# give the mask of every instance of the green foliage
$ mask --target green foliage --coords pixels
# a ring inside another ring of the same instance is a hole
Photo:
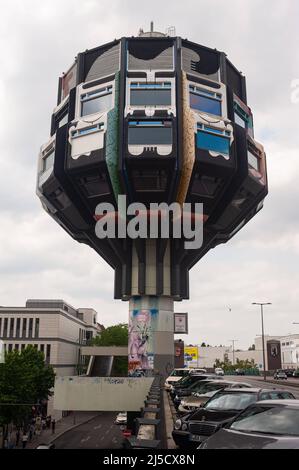
[[[28,346],[20,352],[15,350],[6,354],[5,358],[5,362],[0,364],[0,403],[11,404],[9,405],[0,405],[0,425],[3,426],[12,422],[19,426],[31,413],[31,407],[22,404],[36,404],[43,400],[47,400],[52,393],[50,390],[54,385],[55,374],[51,366],[44,363],[44,354],[32,346]],[[16,406],[19,402],[23,405]]]
[[[100,336],[93,338],[91,344],[94,346],[128,346],[128,324],[118,324],[109,327],[102,331]],[[125,376],[128,374],[128,357],[116,357],[114,361],[113,370],[114,375]]]
[[[118,324],[109,327],[102,331],[100,335],[93,338],[91,344],[94,346],[128,346],[128,324]]]
[[[215,367],[221,367],[224,371],[225,373],[230,374],[234,374],[236,369],[250,370],[257,369],[257,365],[255,363],[254,359],[248,360],[249,359],[243,360],[239,360],[237,357],[236,361],[237,362],[233,365],[231,361],[229,361],[227,357],[222,361],[218,360],[220,359],[216,359],[214,366]]]

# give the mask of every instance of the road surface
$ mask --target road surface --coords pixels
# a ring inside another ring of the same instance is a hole
[[[118,449],[122,448],[122,443],[123,439],[119,425],[113,424],[117,414],[116,412],[99,412],[98,416],[90,421],[75,428],[65,433],[54,441],[56,449]]]

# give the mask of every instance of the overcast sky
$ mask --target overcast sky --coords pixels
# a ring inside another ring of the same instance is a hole
[[[299,220],[298,213],[299,191],[299,105],[291,102],[291,82],[299,77],[299,3],[294,0],[162,0],[11,0],[2,5],[0,20],[0,101],[1,107],[0,150],[0,305],[23,306],[27,298],[62,298],[76,307],[93,307],[99,312],[98,321],[107,325],[127,321],[128,303],[113,300],[113,272],[98,255],[89,248],[74,241],[43,211],[35,192],[37,160],[40,145],[48,140],[51,113],[56,103],[58,76],[70,66],[77,53],[119,37],[137,35],[139,28],[148,29],[150,21],[154,20],[156,29],[164,32],[167,27],[175,25],[177,35],[226,52],[233,63],[247,76],[248,104],[254,112],[255,136],[266,146],[270,192],[264,208],[232,241],[211,251],[190,273],[191,300],[176,304],[176,311],[189,311],[190,336],[183,338],[191,343],[229,344],[229,339],[239,339],[235,347],[248,348],[261,328],[258,308],[250,305],[254,301],[268,301],[274,303],[265,310],[265,332],[272,335],[299,332],[299,327],[291,324],[299,319]]]

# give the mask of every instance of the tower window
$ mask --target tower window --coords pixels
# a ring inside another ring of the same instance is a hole
[[[248,150],[248,164],[256,170],[259,171],[259,160],[257,156],[252,153],[252,152]]]
[[[222,114],[222,94],[214,92],[191,85],[189,86],[190,96],[190,107],[199,111],[214,115],[221,116]]]
[[[131,83],[130,90],[130,104],[133,106],[171,106],[171,83],[167,82],[161,82],[159,83]]]
[[[107,87],[103,88],[87,93],[81,95],[81,116],[90,115],[96,113],[105,112],[111,108],[112,104],[112,85]]]
[[[158,145],[172,145],[172,129],[171,122],[167,121],[140,121],[138,122],[129,122],[128,139],[128,144],[131,145],[155,146]]]
[[[87,127],[73,131],[72,132],[72,138],[75,138],[90,134],[100,131],[103,131],[104,129],[104,125],[103,123],[99,123],[99,124],[92,126]]]
[[[231,135],[230,131],[224,131],[214,128],[200,124],[199,123],[197,134],[197,148],[204,150],[216,152],[220,154],[229,155],[230,149],[230,135]]]
[[[253,128],[253,122],[252,115],[248,112],[246,112],[235,100],[234,102],[234,115],[235,123],[245,129],[251,130],[252,132]]]
[[[43,166],[42,171],[44,172],[53,167],[54,166],[54,162],[55,152],[53,147],[43,158]]]

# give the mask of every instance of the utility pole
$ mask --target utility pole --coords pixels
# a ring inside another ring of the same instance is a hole
[[[236,339],[230,339],[232,340],[227,340],[231,342],[232,342],[232,352],[233,354],[232,365],[236,364],[235,363],[235,348],[234,346],[235,342],[239,341]]]
[[[261,308],[261,316],[262,334],[262,342],[263,360],[263,371],[264,381],[266,381],[266,368],[265,353],[264,334],[264,330],[263,311],[263,306],[266,305],[272,305],[272,303],[266,302],[268,303],[263,303],[253,302],[252,305],[259,305]]]

